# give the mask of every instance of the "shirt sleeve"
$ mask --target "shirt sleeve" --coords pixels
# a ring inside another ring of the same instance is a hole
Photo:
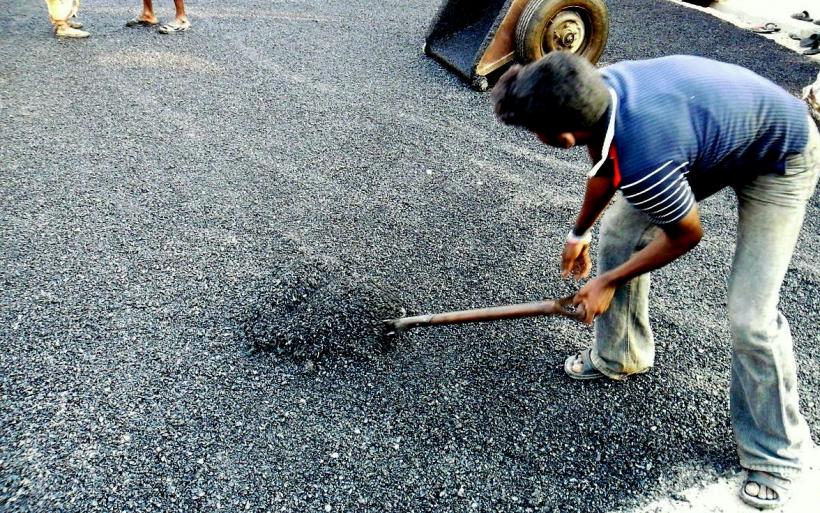
[[[645,173],[631,174],[623,177],[619,187],[626,200],[636,208],[647,214],[654,224],[661,225],[674,223],[686,216],[695,204],[695,198],[686,178],[688,162],[678,162],[670,160]]]

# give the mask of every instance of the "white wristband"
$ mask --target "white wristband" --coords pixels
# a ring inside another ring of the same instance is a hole
[[[580,243],[589,244],[591,241],[591,230],[587,230],[585,233],[580,236],[575,235],[574,230],[575,229],[571,229],[567,235],[566,242],[572,244],[576,244]]]

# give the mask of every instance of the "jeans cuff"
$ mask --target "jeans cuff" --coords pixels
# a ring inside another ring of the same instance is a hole
[[[597,355],[594,346],[590,352],[590,358],[591,362],[594,367],[608,378],[614,380],[623,380],[627,378],[627,374],[615,373],[607,369],[605,362]]]
[[[769,473],[774,475],[777,477],[784,479],[792,480],[800,474],[803,470],[802,466],[794,467],[789,467],[777,465],[757,464],[745,464],[741,461],[741,465],[744,469],[752,471],[760,471]]]

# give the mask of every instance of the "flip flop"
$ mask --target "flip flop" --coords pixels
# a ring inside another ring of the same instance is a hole
[[[808,12],[804,10],[800,12],[792,14],[791,18],[798,20],[805,21],[809,21],[809,22],[813,21]]]
[[[782,505],[788,500],[790,481],[786,479],[780,478],[764,472],[749,470],[746,478],[741,486],[739,493],[740,498],[747,504],[759,509],[773,509]],[[775,492],[778,497],[771,499],[764,499],[751,495],[746,492],[746,485],[749,483],[756,483],[760,487],[764,486]]]
[[[808,56],[820,54],[820,44],[818,44],[807,50],[801,53],[804,55]]]
[[[820,32],[811,35],[803,39],[801,39],[799,45],[804,48],[812,47],[820,42]]]
[[[158,32],[164,34],[170,34],[174,33],[183,32],[189,30],[191,25],[189,21],[186,20],[182,22],[173,21],[175,22],[168,23],[162,26],[158,30]]]
[[[777,32],[779,32],[781,29],[776,23],[770,22],[762,25],[754,26],[749,29],[753,32],[763,34],[767,34]]]
[[[149,22],[138,17],[128,20],[125,24],[125,26],[130,28],[142,26],[149,27],[154,26],[158,24],[158,22]]]

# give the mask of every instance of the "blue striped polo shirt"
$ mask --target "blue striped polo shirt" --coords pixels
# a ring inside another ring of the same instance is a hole
[[[695,202],[738,180],[761,174],[783,172],[787,155],[802,152],[808,140],[808,123],[806,105],[772,82],[742,67],[693,56],[672,56],[649,60],[620,62],[601,69],[612,96],[607,131],[602,152],[605,157],[593,167],[589,176],[595,176],[609,157],[615,161],[617,186],[631,204],[648,215],[653,223],[662,225],[678,221],[690,211]]]

